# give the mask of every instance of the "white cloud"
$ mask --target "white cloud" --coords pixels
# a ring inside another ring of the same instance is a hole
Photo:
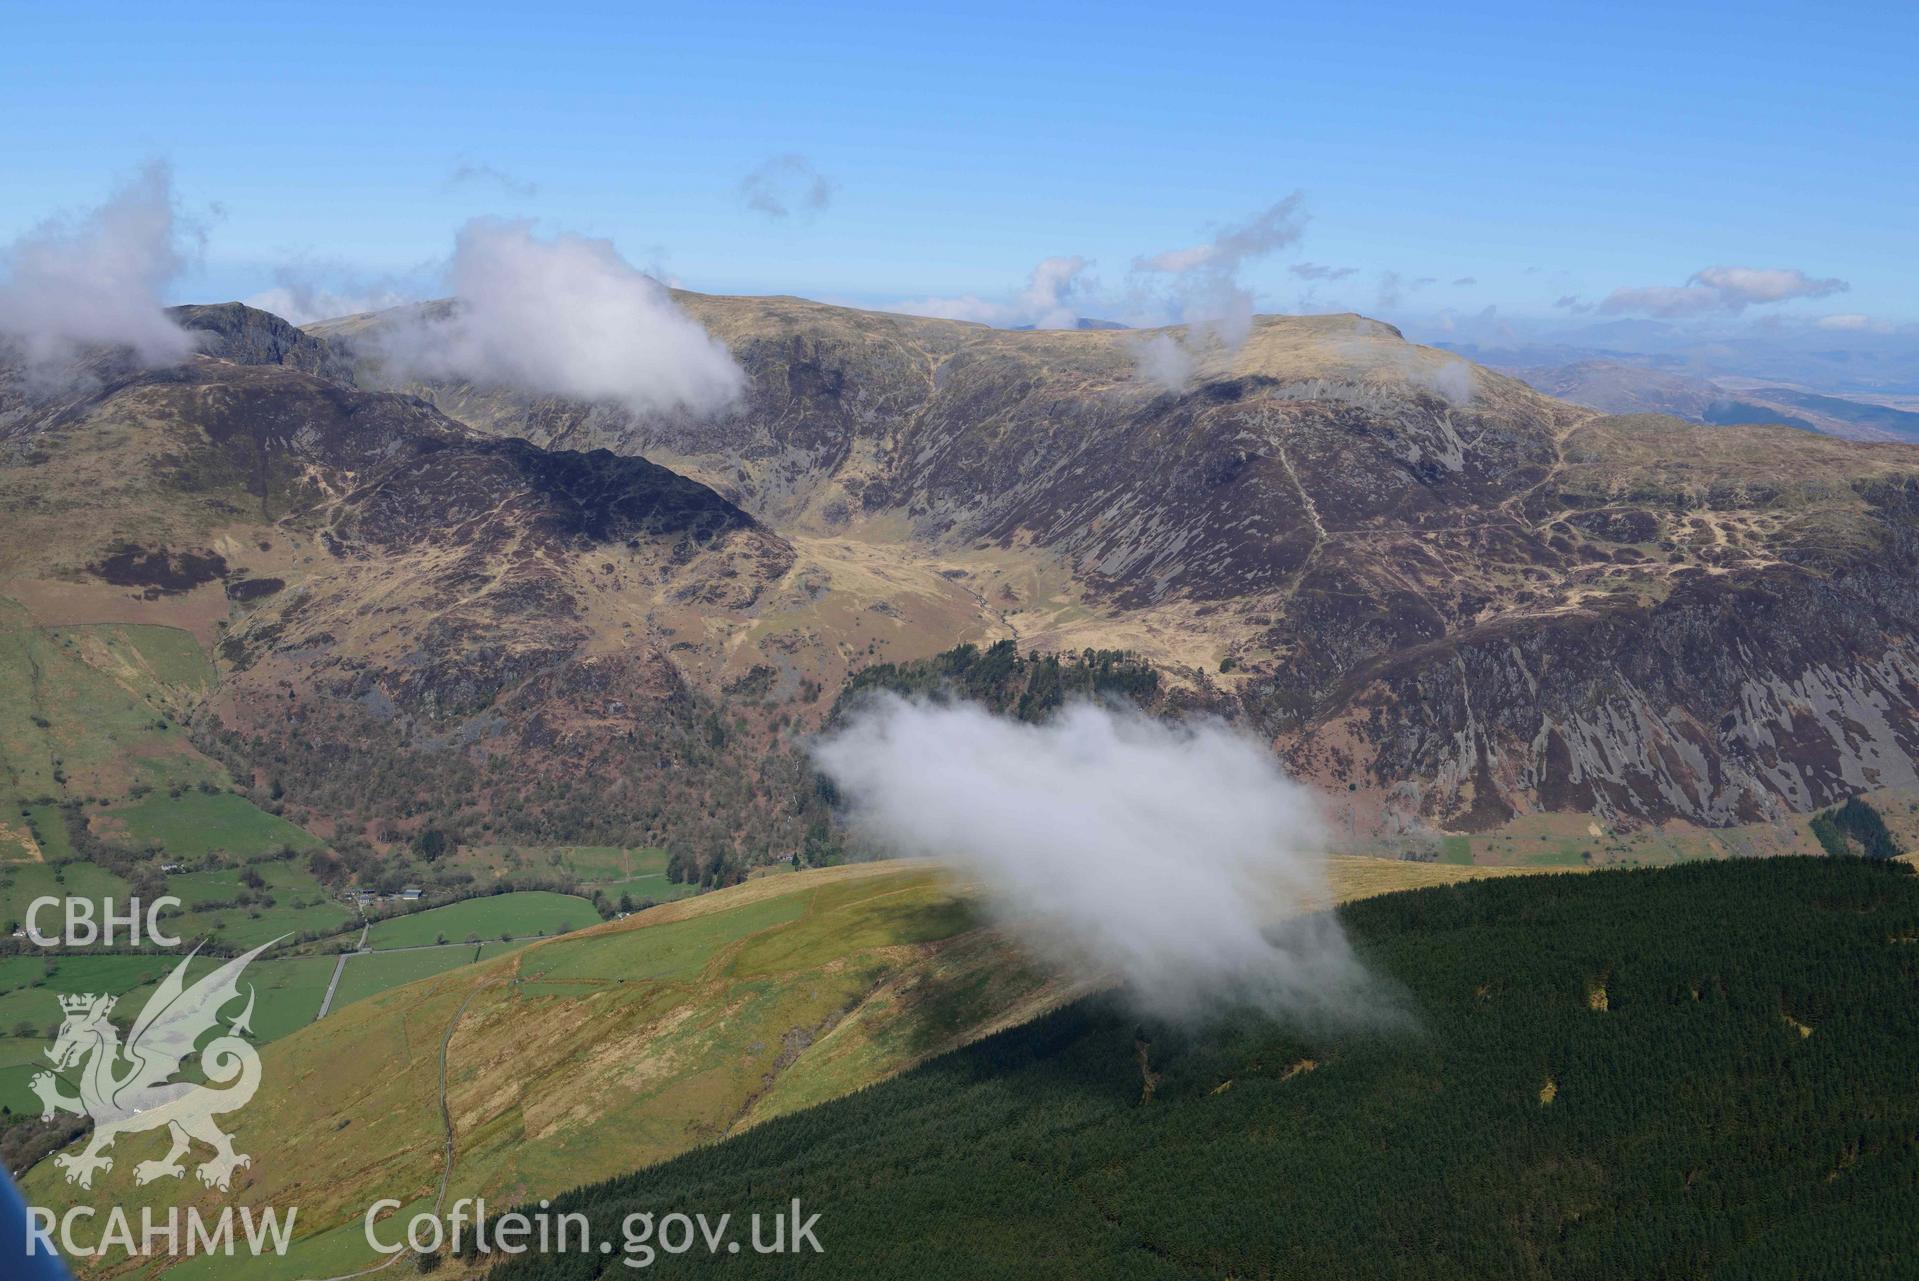
[[[1217,260],[1220,252],[1214,244],[1206,243],[1181,249],[1164,251],[1155,255],[1141,257],[1136,264],[1140,270],[1177,274],[1191,272]]]
[[[1134,261],[1134,269],[1143,275],[1168,277],[1165,287],[1169,309],[1199,337],[1209,337],[1235,348],[1250,334],[1254,305],[1253,293],[1239,282],[1244,266],[1299,241],[1304,232],[1303,193],[1295,192],[1239,224],[1226,226],[1205,243],[1140,257]]]
[[[98,207],[81,215],[47,220],[0,251],[0,331],[35,368],[64,363],[88,346],[125,346],[146,367],[183,361],[194,349],[193,339],[164,312],[163,289],[184,267],[186,230],[176,212],[169,167],[155,162]]]
[[[1652,286],[1616,289],[1598,304],[1598,310],[1605,313],[1642,313],[1662,317],[1691,316],[1719,310],[1725,305],[1717,292],[1703,286],[1689,285],[1685,286]]]
[[[1462,406],[1470,404],[1475,397],[1475,380],[1472,367],[1465,360],[1454,359],[1442,363],[1436,369],[1422,370],[1418,382],[1453,405]]]
[[[1195,360],[1191,353],[1170,334],[1162,333],[1136,341],[1134,352],[1137,375],[1149,383],[1176,394],[1184,391],[1194,372]]]
[[[905,301],[892,305],[891,310],[907,314],[968,321],[1000,327],[1028,326],[1041,329],[1073,328],[1082,314],[1079,304],[1095,287],[1090,275],[1091,261],[1077,256],[1056,256],[1042,260],[1033,270],[1019,295],[1010,302],[996,302],[973,295],[945,298],[932,297]]]
[[[1337,342],[1336,348],[1350,363],[1375,373],[1396,376],[1409,386],[1429,392],[1454,406],[1463,408],[1473,403],[1477,392],[1475,368],[1468,361],[1441,351],[1416,346],[1396,336],[1385,325],[1361,317],[1356,323],[1354,336]],[[1474,329],[1496,323],[1496,308],[1489,306],[1472,319]],[[1439,325],[1445,332],[1457,332],[1460,320],[1451,313],[1440,313]]]
[[[1008,327],[1063,328],[1075,325],[1093,306],[1144,325],[1185,324],[1184,336],[1162,335],[1134,343],[1140,379],[1174,391],[1184,386],[1196,364],[1196,352],[1209,342],[1236,348],[1250,335],[1254,310],[1253,294],[1239,282],[1245,265],[1298,241],[1304,228],[1303,194],[1296,192],[1238,224],[1223,227],[1209,241],[1135,258],[1128,294],[1094,303],[1099,291],[1088,260],[1072,255],[1042,260],[1016,299],[1000,301],[973,295],[911,299],[892,305],[894,311]],[[1300,264],[1293,272],[1305,279],[1339,279],[1355,270]]]
[[[513,386],[534,393],[621,404],[637,412],[683,411],[699,415],[719,412],[733,404],[745,387],[745,376],[724,345],[684,312],[661,283],[624,262],[610,241],[570,235],[539,239],[530,222],[475,218],[460,231],[448,276],[458,304],[443,320],[420,319],[386,335],[386,354],[399,374]]]
[[[1377,304],[1382,310],[1396,308],[1411,294],[1437,283],[1437,277],[1425,276],[1408,279],[1399,272],[1387,270],[1381,272],[1379,278]]]
[[[1018,296],[1006,302],[973,295],[911,299],[892,305],[894,311],[1008,327],[1063,328],[1075,325],[1091,306],[1145,325],[1185,324],[1185,335],[1160,335],[1134,343],[1139,378],[1174,391],[1184,386],[1196,364],[1196,353],[1209,342],[1236,349],[1251,333],[1254,305],[1253,293],[1240,282],[1241,271],[1252,262],[1298,241],[1304,228],[1303,196],[1296,192],[1238,224],[1223,227],[1207,242],[1136,257],[1127,294],[1095,303],[1100,293],[1087,259],[1064,255],[1041,261]],[[1291,270],[1304,279],[1338,279],[1356,270],[1301,264]]]
[[[1138,279],[1141,305],[1158,320],[1176,319],[1188,327],[1183,339],[1166,335],[1135,345],[1136,375],[1144,381],[1163,388],[1180,390],[1196,364],[1195,351],[1209,342],[1236,349],[1250,336],[1254,312],[1254,294],[1240,282],[1241,271],[1250,263],[1299,241],[1304,230],[1303,193],[1295,192],[1238,224],[1225,226],[1208,242],[1135,258],[1133,266]],[[1337,279],[1348,271],[1301,264],[1292,271],[1304,279]]]
[[[1036,328],[1071,328],[1077,323],[1080,314],[1073,301],[1085,288],[1090,262],[1079,256],[1058,256],[1045,259],[1034,268],[1018,301],[1018,306]]]
[[[769,158],[742,179],[738,189],[740,198],[748,209],[774,219],[786,219],[796,212],[803,214],[817,213],[829,206],[835,186],[803,156],[789,153]]]
[[[1398,307],[1408,289],[1406,283],[1400,273],[1388,270],[1380,273],[1378,287],[1377,305],[1383,310]]]
[[[886,309],[898,313],[940,319],[956,320],[989,325],[1003,324],[1013,311],[1008,304],[994,302],[971,294],[952,297],[931,297],[905,300],[887,305]]]
[[[1098,705],[1071,705],[1043,726],[1009,721],[969,705],[940,706],[883,695],[814,746],[815,760],[840,788],[859,832],[892,853],[941,859],[974,883],[1003,926],[1045,957],[1089,979],[1118,978],[1146,1009],[1163,1016],[1197,1015],[1224,1004],[1251,1003],[1279,1013],[1369,1017],[1382,1011],[1374,988],[1331,915],[1311,911],[1328,900],[1322,854],[1324,835],[1313,794],[1284,776],[1266,745],[1216,723],[1170,724]]]
[[[1834,277],[1816,281],[1797,269],[1760,269],[1740,267],[1710,267],[1696,274],[1694,281],[1713,289],[1743,305],[1779,302],[1797,298],[1817,298],[1848,290],[1850,284]]]
[[[1820,298],[1849,290],[1848,282],[1835,278],[1816,279],[1795,268],[1717,267],[1702,268],[1682,286],[1653,286],[1616,289],[1597,306],[1601,312],[1643,314],[1671,318],[1722,312],[1739,313],[1749,306],[1771,304],[1803,298]]]
[[[1185,273],[1201,269],[1234,270],[1245,263],[1297,242],[1303,234],[1303,193],[1295,192],[1238,224],[1225,226],[1210,241],[1183,249],[1172,250],[1140,259],[1137,265],[1143,270],[1171,273]]]

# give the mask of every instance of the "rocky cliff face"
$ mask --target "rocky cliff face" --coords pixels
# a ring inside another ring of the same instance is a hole
[[[1456,827],[1488,827],[1533,809],[1571,809],[1613,821],[1680,817],[1711,826],[1770,819],[1872,788],[1919,785],[1919,667],[1909,638],[1916,623],[1910,538],[1895,569],[1867,570],[1835,582],[1786,569],[1732,584],[1705,578],[1683,583],[1664,601],[1475,631],[1394,658],[1358,682],[1343,706],[1317,723],[1282,736],[1297,766],[1332,779],[1357,780],[1375,792],[1394,824],[1435,816]]]
[[[746,405],[718,424],[656,418],[464,385],[417,388],[453,415],[485,430],[648,455],[701,478],[791,537],[851,537],[890,547],[902,563],[931,560],[975,593],[998,630],[1040,649],[1111,645],[1135,649],[1265,728],[1299,771],[1364,798],[1380,826],[1485,826],[1537,809],[1579,809],[1619,822],[1677,817],[1717,825],[1823,804],[1856,789],[1913,781],[1912,479],[1919,454],[1775,429],[1698,427],[1659,417],[1610,418],[1547,398],[1357,317],[1263,318],[1242,350],[1205,353],[1188,387],[1168,392],[1135,375],[1137,333],[1019,333],[773,300],[682,298],[728,344],[752,380]]]
[[[236,302],[223,304],[188,305],[169,309],[170,316],[182,327],[196,334],[200,351],[213,358],[244,365],[279,365],[345,382],[352,382],[351,361],[324,341],[273,315]]]

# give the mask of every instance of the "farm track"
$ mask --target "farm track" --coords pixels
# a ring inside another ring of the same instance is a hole
[[[363,929],[354,953],[341,953],[338,959],[322,1003],[314,1018],[315,1023],[324,1018],[329,1012],[349,956],[365,950],[371,923],[362,910]]]
[[[451,1041],[471,1003],[479,994],[495,984],[487,983],[476,987],[469,992],[449,1021],[443,1035],[438,1058],[438,1103],[443,1131],[443,1166],[436,1192],[432,1213],[437,1218],[443,1210],[457,1153],[456,1135],[451,1116],[448,1095],[449,1057]],[[350,1281],[384,1272],[407,1256],[404,1250],[373,1266],[354,1272],[322,1279],[318,1281]]]

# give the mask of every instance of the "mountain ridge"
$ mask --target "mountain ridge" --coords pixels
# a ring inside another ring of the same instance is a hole
[[[1135,375],[1136,333],[1010,332],[810,304],[676,295],[733,352],[750,377],[745,409],[710,424],[457,385],[414,387],[482,429],[648,454],[702,479],[793,535],[847,532],[910,555],[942,554],[1026,646],[1133,649],[1269,733],[1296,769],[1364,804],[1378,831],[1495,823],[1535,809],[1580,806],[1613,823],[1675,818],[1721,826],[1829,801],[1846,789],[1907,781],[1913,745],[1890,709],[1912,706],[1900,574],[1878,576],[1874,550],[1910,556],[1902,497],[1912,455],[1763,428],[1692,428],[1669,419],[1608,416],[1559,402],[1362,317],[1260,317],[1244,347],[1206,349],[1183,393],[1151,386]],[[1778,671],[1739,620],[1743,601],[1852,619],[1864,666],[1782,624],[1796,654]],[[1640,643],[1650,630],[1727,668],[1694,684]],[[1775,734],[1800,703],[1850,709],[1788,732],[1806,737],[1781,755]],[[1872,582],[1864,593],[1837,586],[1853,564]],[[1542,705],[1536,667],[1562,660]],[[1473,709],[1472,685],[1497,695]],[[1620,677],[1638,669],[1655,694]]]
[[[1293,769],[1347,804],[1353,835],[1486,827],[1530,812],[1577,809],[1610,824],[1747,822],[1917,780],[1908,714],[1919,708],[1912,593],[1919,453],[1766,428],[1709,428],[1572,407],[1360,316],[1259,317],[1242,347],[1195,346],[1191,380],[1174,390],[1138,376],[1139,344],[1170,332],[1010,330],[786,300],[677,295],[675,300],[729,347],[748,379],[740,406],[717,418],[645,413],[464,383],[386,383],[376,313],[301,329],[237,305],[181,310],[209,350],[184,369],[141,375],[50,416],[6,406],[20,495],[44,503],[29,474],[62,432],[119,433],[152,475],[145,493],[192,506],[207,550],[219,520],[246,518],[224,545],[250,599],[195,596],[232,677],[213,702],[209,738],[236,766],[263,749],[291,773],[340,767],[285,754],[292,737],[248,690],[305,691],[300,732],[331,744],[374,736],[388,760],[431,766],[439,793],[466,788],[510,742],[550,775],[631,757],[632,706],[677,706],[666,762],[701,737],[787,760],[846,679],[863,667],[1005,638],[1030,651],[1129,650],[1157,667],[1172,688],[1268,737]],[[75,593],[111,541],[42,525],[32,542],[92,549],[9,587],[33,608]],[[799,843],[779,824],[752,859]],[[291,548],[237,554],[278,529]],[[727,707],[728,733],[694,729]]]

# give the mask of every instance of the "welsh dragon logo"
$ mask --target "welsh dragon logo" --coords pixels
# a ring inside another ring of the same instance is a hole
[[[188,988],[186,973],[199,948],[180,962],[158,988],[133,1024],[124,1045],[109,1018],[117,998],[106,995],[61,996],[65,1019],[47,1056],[61,1074],[78,1068],[78,1098],[65,1096],[54,1072],[39,1072],[30,1083],[43,1104],[43,1120],[60,1111],[91,1117],[95,1128],[84,1151],[54,1158],[68,1181],[90,1189],[95,1171],[112,1169],[113,1159],[104,1153],[121,1135],[168,1128],[172,1145],[164,1158],[142,1162],[134,1168],[137,1184],[185,1174],[181,1161],[196,1140],[214,1149],[214,1156],[195,1171],[205,1185],[227,1191],[233,1172],[251,1164],[251,1157],[238,1152],[213,1118],[245,1107],[261,1082],[258,1050],[243,1037],[250,1032],[255,993],[248,987],[245,1008],[226,1030],[196,1052],[208,1085],[170,1079],[181,1071],[205,1033],[218,1028],[221,1010],[240,996],[240,978],[247,966],[278,939],[230,960]]]

